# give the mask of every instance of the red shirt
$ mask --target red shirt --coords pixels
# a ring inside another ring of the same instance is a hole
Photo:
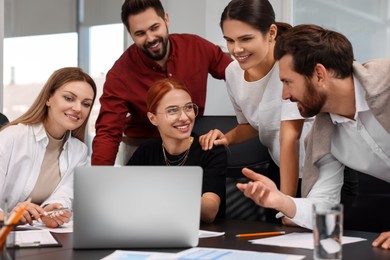
[[[225,79],[225,69],[232,60],[228,55],[224,54],[218,46],[196,35],[184,34],[169,34],[170,53],[167,63],[167,68],[164,72],[159,65],[147,56],[133,44],[122,55],[108,72],[100,100],[101,108],[96,123],[96,135],[93,142],[92,165],[113,165],[123,135],[134,138],[149,138],[158,136],[157,128],[150,123],[146,115],[146,97],[149,87],[157,80],[164,78],[172,77],[185,83],[191,94],[193,100],[199,107],[199,115],[203,115],[205,104],[208,73],[218,79]]]

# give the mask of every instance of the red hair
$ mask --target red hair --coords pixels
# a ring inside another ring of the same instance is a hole
[[[174,89],[182,90],[186,92],[191,96],[190,92],[184,84],[184,83],[174,79],[166,78],[168,79],[162,79],[155,82],[153,84],[148,91],[147,96],[146,103],[148,112],[152,112],[152,113],[156,112],[156,110],[162,98],[170,91]]]

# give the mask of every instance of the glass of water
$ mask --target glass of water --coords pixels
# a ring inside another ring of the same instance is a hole
[[[343,204],[336,204],[318,203],[313,205],[313,224],[314,246],[314,252],[313,259],[342,259],[342,246],[343,224]]]

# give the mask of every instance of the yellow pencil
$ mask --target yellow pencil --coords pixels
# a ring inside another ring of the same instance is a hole
[[[285,231],[276,231],[274,232],[267,232],[253,233],[239,234],[235,236],[238,237],[243,238],[248,237],[257,237],[272,236],[281,235],[285,234]]]

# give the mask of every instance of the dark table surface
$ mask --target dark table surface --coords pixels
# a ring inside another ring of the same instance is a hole
[[[218,221],[213,224],[202,224],[200,228],[203,230],[225,232],[224,236],[209,238],[203,238],[199,240],[199,247],[219,248],[245,250],[288,254],[305,255],[307,259],[312,259],[313,251],[305,249],[258,245],[249,243],[248,240],[256,238],[237,238],[235,234],[244,233],[262,232],[273,231],[279,231],[283,230],[287,233],[296,232],[311,232],[302,228],[297,228],[287,227],[277,224],[261,222],[234,220],[226,220],[224,221]],[[64,234],[54,233],[52,234],[59,240],[62,245],[61,247],[31,248],[15,249],[15,259],[41,260],[52,259],[58,260],[67,259],[78,259],[82,260],[95,259],[100,259],[114,252],[116,249],[104,250],[73,250],[73,233],[68,233]],[[375,233],[347,230],[343,232],[345,236],[350,236],[366,238],[366,241],[343,245],[343,259],[363,259],[367,260],[380,259],[390,259],[390,250],[384,250],[372,247],[371,243],[379,234]],[[184,249],[162,249],[157,250],[149,249],[142,249],[146,251],[174,252],[178,252]]]

